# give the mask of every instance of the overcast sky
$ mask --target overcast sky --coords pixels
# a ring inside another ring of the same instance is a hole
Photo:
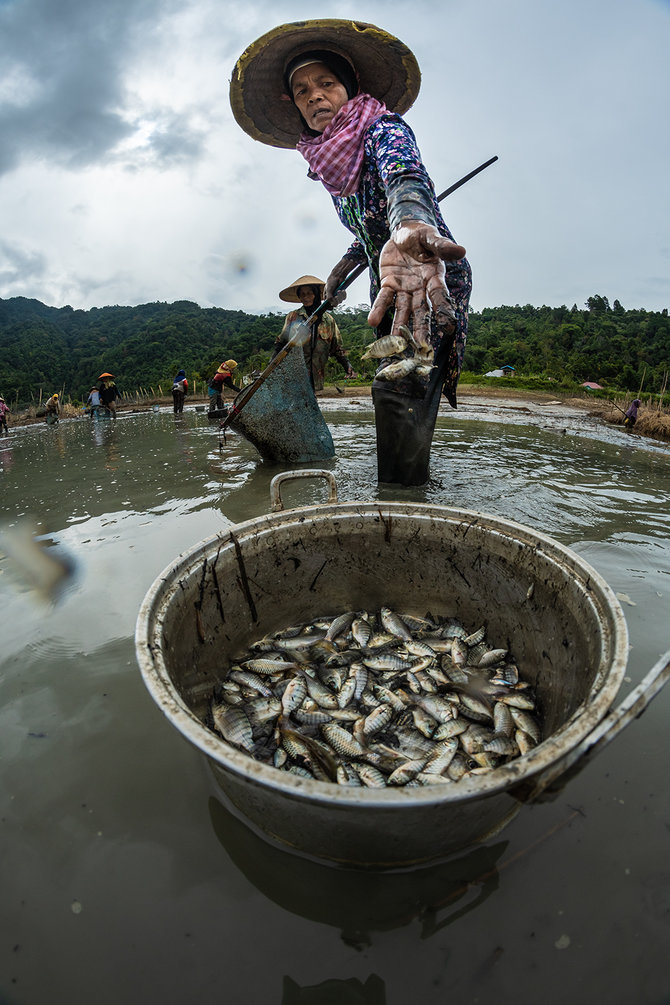
[[[280,23],[316,17],[354,18],[376,24],[401,38],[414,51],[422,71],[421,93],[407,116],[438,192],[495,153],[501,159],[442,205],[455,239],[466,246],[474,275],[473,308],[519,304],[581,306],[593,293],[655,311],[670,306],[670,68],[670,0],[361,0],[331,3],[251,0],[0,0],[0,298],[22,296],[77,308],[188,299],[200,304],[254,312],[285,311],[276,293],[306,271],[324,278],[351,242],[322,186],[306,178],[306,164],[297,153],[253,142],[234,122],[227,98],[233,63],[251,41]],[[350,291],[348,304],[367,303],[367,281],[359,278]]]

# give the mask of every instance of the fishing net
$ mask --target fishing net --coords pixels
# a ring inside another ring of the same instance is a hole
[[[331,434],[319,408],[309,378],[302,349],[298,346],[288,353],[230,423],[231,427],[253,444],[264,460],[279,463],[302,463],[326,460],[334,457],[335,451]],[[238,408],[244,402],[248,389],[244,389],[234,400]]]

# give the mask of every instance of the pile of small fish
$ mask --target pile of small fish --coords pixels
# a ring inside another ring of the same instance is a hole
[[[381,337],[375,340],[361,357],[362,360],[370,359],[381,360],[385,364],[376,372],[375,379],[385,381],[397,381],[408,377],[427,378],[434,368],[433,360],[434,350],[429,344],[420,342],[406,326],[399,325],[400,334],[393,334]],[[407,351],[411,351],[412,355],[405,355]]]
[[[484,627],[470,634],[455,618],[403,616],[384,606],[378,613],[352,612],[287,629],[258,641],[230,668],[225,679],[215,686],[207,724],[230,744],[267,763],[298,776],[350,786],[420,786],[451,783],[486,773],[531,749],[542,739],[531,688],[519,678],[519,672],[507,650],[489,647]]]

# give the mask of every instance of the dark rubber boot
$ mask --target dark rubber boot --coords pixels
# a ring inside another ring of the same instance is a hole
[[[391,391],[373,383],[372,392],[375,414],[377,449],[378,482],[406,486],[421,486],[427,482],[430,474],[430,449],[440,401],[441,383],[432,388],[425,398],[412,397],[403,393]]]

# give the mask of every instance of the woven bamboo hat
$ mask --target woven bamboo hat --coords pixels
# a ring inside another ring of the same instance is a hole
[[[279,298],[283,301],[291,303],[301,303],[300,299],[297,294],[298,287],[303,286],[309,286],[314,285],[320,287],[320,298],[323,299],[323,294],[325,286],[324,281],[314,276],[308,275],[299,277],[293,284],[279,292]]]
[[[418,95],[421,77],[417,61],[410,49],[396,37],[371,24],[356,21],[336,19],[318,19],[280,25],[252,43],[236,61],[230,85],[230,102],[236,122],[253,138],[269,145],[294,149],[304,129],[298,110],[286,90],[284,75],[287,64],[295,57],[312,50],[328,50],[340,55],[353,64],[358,77],[361,90],[384,102],[389,110],[402,114],[410,108]]]

